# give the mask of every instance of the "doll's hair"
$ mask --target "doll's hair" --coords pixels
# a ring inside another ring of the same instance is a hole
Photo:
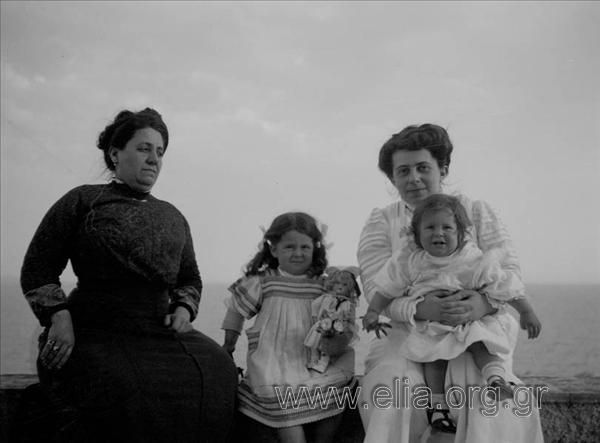
[[[361,293],[355,274],[349,270],[344,269],[332,268],[334,267],[326,269],[327,276],[324,282],[324,286],[326,291],[332,291],[335,284],[339,282],[346,283],[352,288],[358,299]]]
[[[467,230],[472,224],[463,205],[460,202],[458,198],[445,194],[432,194],[419,203],[416,207],[411,222],[411,230],[414,236],[415,242],[418,247],[423,249],[419,233],[419,227],[424,216],[428,213],[443,210],[450,212],[453,216],[455,220],[457,228],[458,250],[464,246]]]
[[[245,275],[248,276],[256,275],[268,269],[276,269],[279,265],[278,259],[271,254],[271,246],[276,246],[283,236],[290,231],[296,231],[309,237],[313,240],[313,255],[311,265],[306,273],[310,276],[318,276],[322,274],[327,266],[326,249],[323,243],[323,236],[317,225],[316,220],[311,216],[302,212],[290,212],[279,215],[275,218],[265,233],[260,246],[260,250],[256,254],[245,267]]]

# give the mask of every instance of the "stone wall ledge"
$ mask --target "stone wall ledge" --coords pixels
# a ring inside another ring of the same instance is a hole
[[[542,396],[540,413],[545,442],[600,442],[600,377],[583,375],[576,377],[537,377],[525,376],[521,378],[526,386],[543,386],[549,388]],[[9,441],[8,428],[13,419],[17,403],[24,388],[38,381],[37,376],[28,374],[8,374],[0,376],[0,441]],[[359,443],[365,438],[358,410],[346,410],[336,443]],[[248,436],[253,436],[252,441],[259,442],[278,441],[272,430],[245,419],[242,415],[239,425],[244,428],[243,437],[239,441],[249,441]],[[448,441],[449,435],[444,438],[435,440],[436,442]]]

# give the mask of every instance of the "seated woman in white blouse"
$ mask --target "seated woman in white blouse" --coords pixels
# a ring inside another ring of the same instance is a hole
[[[500,314],[503,326],[515,342],[517,338],[518,324],[502,305],[490,301],[484,295],[472,290],[464,290],[452,295],[435,290],[420,300],[402,297],[395,299],[384,313],[392,320],[386,335],[372,341],[365,365],[365,374],[361,383],[361,416],[365,430],[365,441],[404,443],[421,441],[429,429],[426,415],[427,401],[417,398],[415,388],[424,385],[422,365],[408,360],[398,351],[409,332],[408,324],[417,320],[429,320],[457,326],[492,313]],[[419,126],[409,126],[391,137],[380,150],[378,165],[399,192],[401,199],[382,209],[374,209],[362,231],[357,254],[365,294],[369,301],[376,291],[374,277],[396,250],[407,243],[402,238],[408,234],[413,207],[429,195],[442,192],[442,181],[448,174],[453,146],[445,129],[433,124],[424,124]],[[488,403],[486,398],[479,396],[476,387],[484,387],[485,383],[471,356],[467,353],[449,362],[446,380],[446,395],[453,420],[457,424],[455,442],[505,441],[516,442],[543,442],[538,409],[529,406],[527,414],[519,414],[527,398],[519,398],[509,401],[509,407]],[[514,274],[514,278],[521,279],[519,263],[507,231],[491,207],[483,201],[471,201],[462,194],[459,198],[473,224],[473,239],[483,252],[492,248],[504,248],[507,252],[501,264],[504,271]],[[520,384],[512,372],[512,356],[508,355],[507,381]],[[535,402],[532,395],[528,402]]]

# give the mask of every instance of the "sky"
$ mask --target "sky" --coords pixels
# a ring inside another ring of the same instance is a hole
[[[303,209],[328,226],[329,263],[356,265],[355,251],[362,226],[373,208],[386,206],[399,196],[376,166],[379,148],[391,135],[409,124],[432,122],[447,128],[455,148],[445,189],[490,202],[508,227],[520,256],[526,283],[600,283],[600,77],[600,3],[586,2],[103,2],[0,2],[1,82],[1,278],[17,277],[29,241],[48,207],[68,190],[83,183],[102,183],[110,179],[95,143],[99,133],[120,110],[153,107],[161,113],[170,129],[170,141],[154,196],[172,202],[185,215],[191,227],[199,268],[205,281],[233,282],[256,250],[262,234],[259,226],[268,226],[276,214]]]

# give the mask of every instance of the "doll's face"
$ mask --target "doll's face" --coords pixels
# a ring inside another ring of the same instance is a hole
[[[349,294],[351,289],[348,284],[347,282],[339,281],[333,283],[333,292],[337,295],[347,295]]]
[[[329,289],[333,294],[347,297],[352,295],[354,290],[354,283],[351,279],[351,277],[347,278],[342,275],[335,275],[332,281],[328,285]]]

